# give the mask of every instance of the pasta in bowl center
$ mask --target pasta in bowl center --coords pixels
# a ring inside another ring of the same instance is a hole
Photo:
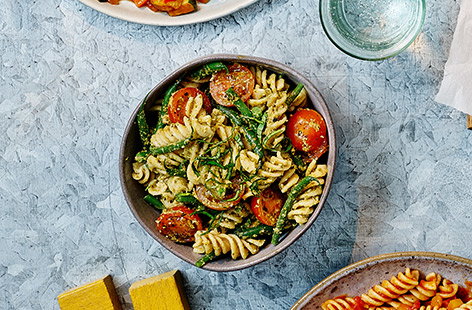
[[[180,68],[149,93],[132,116],[123,140],[121,155],[121,176],[124,193],[134,214],[147,231],[172,252],[188,262],[207,269],[221,271],[241,269],[258,263],[278,253],[298,238],[315,219],[326,197],[331,182],[335,156],[334,131],[328,110],[322,98],[311,83],[289,68],[275,62],[258,58],[220,55],[203,58]]]

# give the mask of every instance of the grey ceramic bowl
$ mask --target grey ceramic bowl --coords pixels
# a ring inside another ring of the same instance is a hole
[[[300,299],[291,309],[298,310],[321,309],[321,304],[327,300],[340,295],[356,296],[366,292],[373,286],[390,277],[404,271],[407,267],[420,270],[424,274],[434,272],[460,285],[464,285],[465,281],[472,281],[472,260],[452,255],[430,252],[399,252],[397,253],[385,254],[369,258],[350,265],[336,272],[325,279],[315,286]]]
[[[327,105],[319,92],[310,81],[294,70],[283,64],[270,60],[256,57],[224,54],[218,54],[198,58],[184,65],[169,75],[150,91],[146,102],[153,102],[164,94],[165,90],[178,78],[186,73],[196,69],[206,63],[217,61],[236,62],[249,65],[258,65],[279,73],[283,74],[295,83],[299,82],[304,84],[308,93],[310,103],[325,119],[327,126],[330,147],[327,162],[329,169],[325,182],[324,190],[319,203],[307,223],[292,230],[277,246],[269,245],[262,248],[260,252],[245,259],[234,260],[227,258],[216,259],[202,268],[214,271],[233,271],[253,266],[270,258],[284,250],[301,236],[314,222],[325,202],[332,182],[335,163],[336,148],[334,127]],[[138,221],[150,235],[176,256],[193,265],[202,256],[193,252],[191,246],[174,243],[157,232],[155,225],[155,220],[160,214],[142,199],[146,194],[142,185],[135,181],[131,176],[133,159],[136,153],[141,150],[141,145],[137,126],[135,121],[139,106],[139,103],[131,116],[123,136],[120,153],[120,176],[122,188],[127,202],[132,212]]]

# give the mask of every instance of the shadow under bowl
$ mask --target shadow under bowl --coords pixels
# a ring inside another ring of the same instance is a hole
[[[261,248],[259,252],[245,259],[233,260],[227,257],[217,259],[204,265],[203,269],[214,271],[231,271],[243,269],[257,264],[271,258],[285,249],[300,237],[314,222],[325,202],[332,182],[335,163],[336,147],[334,127],[327,105],[319,92],[310,81],[294,70],[283,64],[267,59],[249,56],[217,54],[198,58],[184,65],[169,75],[150,91],[145,100],[146,107],[148,107],[164,94],[168,87],[183,75],[196,69],[207,63],[218,61],[229,62],[236,62],[247,65],[257,65],[283,75],[294,84],[303,83],[308,94],[308,101],[324,118],[327,126],[328,136],[330,146],[327,157],[328,173],[320,200],[313,213],[306,224],[297,227],[288,233],[277,246],[270,244]],[[138,127],[135,120],[140,105],[138,105],[132,114],[124,132],[121,145],[119,164],[121,185],[126,201],[137,220],[149,234],[168,250],[183,260],[193,265],[202,256],[194,253],[191,246],[173,242],[159,233],[156,228],[155,219],[159,216],[159,212],[146,203],[143,198],[146,194],[144,187],[132,178],[132,165],[136,153],[141,151],[142,147],[139,136]]]

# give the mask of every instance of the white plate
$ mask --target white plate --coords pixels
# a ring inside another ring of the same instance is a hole
[[[106,2],[100,2],[97,0],[79,0],[84,4],[98,11],[113,17],[132,22],[143,24],[165,26],[176,26],[203,22],[218,18],[232,13],[258,1],[259,0],[211,0],[206,4],[198,3],[199,10],[195,12],[178,16],[171,17],[164,12],[154,12],[147,8],[138,8],[133,2],[125,0],[121,0],[119,5],[112,5]]]

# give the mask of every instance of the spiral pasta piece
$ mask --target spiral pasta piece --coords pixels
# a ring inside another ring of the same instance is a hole
[[[243,205],[243,206],[230,209],[222,213],[222,219],[220,222],[220,226],[229,229],[234,229],[238,224],[242,223],[245,218],[250,214],[248,208],[246,204]]]
[[[418,298],[411,294],[405,294],[400,296],[395,300],[394,300],[387,303],[392,306],[396,309],[400,307],[400,305],[404,305],[409,307],[413,306],[416,301],[418,301]]]
[[[439,286],[437,294],[438,295],[445,299],[451,298],[456,295],[457,292],[459,287],[458,285],[447,279],[443,279],[441,286],[440,284]]]
[[[272,92],[276,92],[286,90],[288,86],[283,78],[277,78],[277,75],[274,73],[269,74],[267,70],[264,70],[259,67],[252,67],[251,70],[255,78],[255,84],[261,88]]]
[[[292,160],[288,157],[284,157],[281,152],[277,152],[276,156],[271,156],[263,163],[262,168],[258,171],[258,176],[262,178],[258,185],[259,189],[262,190],[268,187],[273,183],[274,183],[277,178],[282,177],[285,171],[289,170],[292,166]]]
[[[285,171],[279,182],[279,188],[282,193],[284,193],[288,192],[291,188],[297,184],[300,178],[298,174],[296,172],[297,168],[293,167],[286,171]]]
[[[198,94],[195,98],[191,97],[188,100],[186,106],[186,114],[190,123],[191,128],[193,129],[193,137],[198,138],[211,139],[213,136],[215,131],[212,125],[212,117],[209,115],[207,113],[203,107],[203,100],[202,95]]]
[[[421,310],[446,310],[447,308],[435,306],[428,305],[426,306],[422,306],[418,309]]]
[[[385,303],[397,298],[401,295],[407,292],[418,285],[419,271],[415,270],[411,271],[408,267],[404,273],[399,273],[396,277],[394,276],[389,280],[391,281],[386,280],[382,281],[381,285],[375,285],[369,290],[367,294],[362,294],[361,297],[362,301],[367,305],[377,307],[381,306]]]
[[[184,124],[176,123],[169,124],[169,125],[156,131],[156,133],[152,135],[150,140],[152,146],[157,147],[162,147],[174,144],[187,139],[192,136],[192,127],[188,118],[184,116]]]
[[[426,274],[425,280],[421,280],[419,284],[413,289],[410,290],[410,293],[420,300],[423,301],[427,300],[435,295],[438,288],[438,286],[441,280],[441,276],[435,273],[431,273],[427,275]]]
[[[215,256],[223,255],[229,253],[231,254],[232,259],[236,259],[240,257],[245,260],[250,254],[256,254],[264,243],[264,240],[250,239],[241,239],[237,236],[233,234],[228,234],[220,233],[216,230],[213,230],[208,233],[204,231],[198,231],[195,235],[195,242],[193,246],[194,252],[202,254],[214,252]]]
[[[306,176],[312,176],[316,178],[322,178],[326,176],[328,172],[328,166],[323,164],[317,164],[317,162],[318,161],[314,160],[312,161],[311,161],[306,170],[305,173]]]
[[[249,173],[253,173],[256,172],[259,161],[259,156],[253,152],[243,149],[245,150],[241,150],[239,160],[242,169]]]
[[[153,178],[153,174],[145,163],[134,162],[132,165],[133,170],[132,174],[132,178],[137,181],[141,184],[146,184]]]
[[[171,153],[162,154],[155,156],[149,155],[146,161],[147,167],[153,172],[157,174],[164,175],[168,175],[167,169],[178,166],[185,161],[185,158],[181,156],[174,152],[169,152]]]
[[[356,305],[355,301],[352,297],[344,296],[340,296],[333,299],[330,299],[321,304],[321,308],[324,310],[347,310],[351,309]]]
[[[322,186],[317,185],[313,182],[307,186],[304,190],[296,199],[291,209],[288,214],[288,218],[295,221],[299,224],[305,224],[310,216],[313,212],[315,207],[319,202],[319,198],[322,193]]]
[[[287,96],[286,92],[281,92],[283,93],[279,93],[279,97],[274,103],[274,104],[269,106],[267,112],[268,117],[266,127],[264,131],[264,135],[269,138],[265,146],[268,147],[275,148],[282,141],[285,136],[285,131],[286,127],[285,124],[288,120],[286,115],[287,107],[286,103]]]

